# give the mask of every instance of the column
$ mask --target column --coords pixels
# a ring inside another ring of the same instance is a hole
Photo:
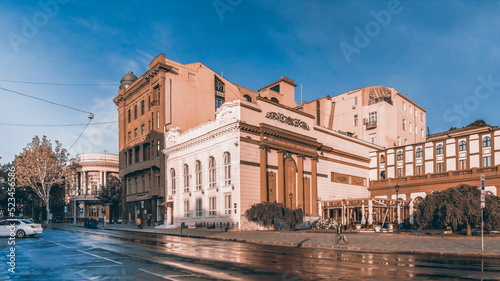
[[[284,166],[284,157],[285,151],[279,149],[278,154],[278,190],[276,194],[278,204],[279,203],[286,203],[286,199],[285,188],[284,179],[285,181],[284,174],[285,169]]]
[[[269,200],[268,186],[267,163],[267,155],[268,147],[264,145],[260,145],[262,146],[259,146],[260,152],[260,202],[268,202]]]
[[[312,191],[311,198],[311,202],[312,210],[313,214],[318,212],[317,191],[318,193],[317,184],[317,163],[318,159],[315,157],[311,159],[311,193]]]
[[[298,190],[296,198],[297,202],[295,206],[297,208],[301,208],[305,213],[304,196],[304,178],[303,180],[304,171],[303,164],[305,156],[303,155],[298,155],[297,160],[297,169],[298,169],[297,173],[298,173],[297,177],[298,183]]]

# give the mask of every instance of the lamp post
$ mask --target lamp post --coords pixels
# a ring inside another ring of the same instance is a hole
[[[399,219],[398,215],[399,199],[398,192],[399,194],[399,188],[400,188],[398,184],[397,183],[395,187],[396,195],[396,201],[397,199],[396,206],[396,212],[395,216],[396,220],[395,225],[395,232],[396,234],[400,234]]]
[[[290,208],[293,209],[292,199],[293,195],[292,193],[289,194],[290,204]]]

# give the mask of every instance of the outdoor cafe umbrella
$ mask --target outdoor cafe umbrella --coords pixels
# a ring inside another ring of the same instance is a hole
[[[362,206],[361,211],[362,212],[361,225],[364,225],[366,223],[365,210],[365,206],[363,202]]]
[[[368,217],[367,221],[368,225],[374,224],[373,223],[373,204],[372,199],[369,199],[368,204]]]

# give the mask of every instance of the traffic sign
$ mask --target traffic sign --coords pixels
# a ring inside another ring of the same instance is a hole
[[[480,181],[480,187],[481,191],[480,198],[481,209],[484,209],[485,207],[485,177],[482,173]]]

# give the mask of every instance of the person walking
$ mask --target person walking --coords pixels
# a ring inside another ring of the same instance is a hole
[[[139,218],[136,219],[136,224],[138,228],[138,229],[142,229],[143,228],[142,225],[142,220]]]

